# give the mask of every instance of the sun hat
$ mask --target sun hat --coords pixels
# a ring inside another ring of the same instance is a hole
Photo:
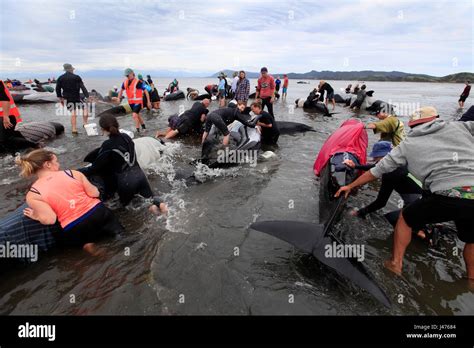
[[[127,76],[132,73],[133,73],[133,70],[130,68],[128,68],[124,70],[124,75]]]
[[[74,68],[71,64],[67,63],[66,63],[62,65],[64,66],[63,67],[64,71],[69,71],[74,69]]]
[[[419,124],[433,121],[434,120],[439,117],[437,110],[433,107],[431,106],[427,106],[419,109],[414,112],[410,117],[409,124],[408,122],[409,127],[412,127]]]
[[[391,150],[392,148],[392,143],[388,141],[378,141],[378,142],[374,144],[371,153],[368,155],[373,158],[386,156]]]

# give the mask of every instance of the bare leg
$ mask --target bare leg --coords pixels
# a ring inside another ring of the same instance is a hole
[[[463,256],[465,261],[467,272],[467,277],[474,280],[474,244],[472,243],[466,243],[463,252]]]
[[[395,228],[393,239],[393,244],[392,259],[384,261],[384,266],[391,271],[401,276],[402,268],[402,264],[405,252],[407,247],[411,241],[412,229],[406,223],[401,212]]]
[[[90,104],[85,104],[83,110],[82,109],[83,115],[83,125],[86,125],[88,122],[88,115],[89,117],[88,106]]]
[[[166,134],[165,139],[170,139],[176,136],[177,134],[178,136],[179,131],[177,130],[172,130]]]
[[[135,123],[135,127],[136,129],[140,129],[140,122],[139,115],[137,113],[133,113],[132,117],[133,117]]]
[[[336,107],[335,103],[335,99],[333,97],[332,102],[333,107],[332,110],[335,110],[335,105]]]
[[[77,118],[76,111],[74,108],[73,111],[71,113],[71,123],[72,133],[77,133]]]
[[[157,137],[165,136],[170,132],[173,130],[171,128],[167,128],[167,130],[165,131],[157,131],[156,136]]]

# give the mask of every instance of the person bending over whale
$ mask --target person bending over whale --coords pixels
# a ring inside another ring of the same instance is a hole
[[[381,185],[375,201],[360,209],[355,209],[351,211],[351,215],[364,218],[369,214],[385,207],[393,191],[397,192],[403,200],[403,206],[406,206],[418,199],[422,197],[422,189],[418,180],[408,172],[407,166],[402,166],[390,173],[383,174],[381,180]],[[357,165],[350,159],[343,161],[347,166],[364,171],[370,170],[392,150],[392,144],[388,141],[380,141],[374,144],[372,151],[369,156],[373,158],[374,162],[363,165]],[[419,226],[412,231],[416,237],[427,242],[432,245],[436,245],[436,234],[437,230],[434,228],[426,228],[423,226]],[[396,210],[385,214],[386,219],[394,226],[396,222],[401,210]]]
[[[33,184],[26,196],[28,207],[24,209],[24,215],[45,225],[54,225],[58,220],[63,230],[54,236],[60,245],[69,246],[80,246],[92,254],[96,253],[94,243],[103,236],[122,232],[123,228],[112,212],[98,199],[99,191],[81,172],[73,170],[60,170],[58,159],[54,153],[43,149],[39,149],[17,158],[16,162],[21,168],[21,176],[26,177],[36,175],[37,179]]]
[[[206,116],[209,112],[208,108],[210,104],[210,100],[206,98],[199,102],[195,102],[191,108],[180,115],[173,115],[168,119],[169,123],[169,128],[165,131],[158,131],[155,137],[159,137],[163,136],[167,139],[171,139],[178,135],[192,134],[193,133],[197,134],[201,134],[202,126],[206,119]]]
[[[262,143],[269,144],[273,145],[277,143],[280,133],[278,128],[277,123],[272,115],[262,109],[262,103],[256,101],[251,104],[251,110],[255,115],[260,116],[257,123],[257,126],[261,127]]]
[[[224,136],[223,141],[223,145],[228,145],[230,138],[230,133],[227,127],[230,124],[234,121],[237,120],[246,126],[253,128],[255,128],[257,120],[249,121],[247,117],[241,113],[246,109],[245,102],[239,101],[237,107],[238,108],[227,107],[221,108],[212,112],[208,114],[207,119],[205,125],[205,129],[202,138],[202,143],[204,143],[213,124]]]
[[[129,204],[136,194],[138,194],[145,198],[153,198],[153,203],[149,210],[155,214],[167,212],[166,204],[162,202],[159,198],[155,197],[148,181],[137,161],[134,143],[128,135],[119,132],[119,125],[117,119],[111,115],[104,115],[99,119],[99,124],[102,129],[109,137],[100,147],[87,155],[84,161],[93,163],[89,166],[79,170],[84,174],[101,189],[101,197],[105,200],[112,197],[117,191],[121,204],[125,206]]]
[[[472,146],[474,133],[474,122],[449,122],[438,120],[438,111],[433,107],[423,107],[411,115],[408,125],[411,129],[406,138],[386,156],[373,168],[365,173],[352,183],[339,189],[335,196],[343,194],[347,197],[352,189],[371,181],[406,165],[409,171],[422,182],[424,190],[422,198],[417,200],[402,209],[395,227],[392,258],[384,263],[385,267],[397,274],[401,274],[404,255],[407,247],[411,241],[412,229],[422,225],[451,221],[455,222],[459,239],[465,243],[463,254],[467,270],[467,277],[474,281],[474,201],[474,150]]]

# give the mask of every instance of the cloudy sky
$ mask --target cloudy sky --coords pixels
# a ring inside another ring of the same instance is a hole
[[[246,0],[218,1],[138,0],[0,0],[0,76],[14,72],[58,72],[65,61],[76,65],[77,71],[119,69],[130,66],[142,70],[184,70],[198,73],[213,72],[226,68],[256,71],[265,64],[271,71],[286,72],[304,72],[313,70],[395,70],[439,76],[462,71],[474,71],[473,52],[473,0],[444,1],[440,0],[350,0],[308,1],[274,0],[268,1]]]

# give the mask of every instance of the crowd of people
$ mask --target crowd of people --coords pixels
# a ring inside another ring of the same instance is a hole
[[[372,113],[379,120],[365,124],[366,129],[380,135],[370,154],[374,161],[366,165],[359,165],[350,160],[344,161],[345,165],[366,172],[350,184],[340,188],[336,195],[348,195],[354,188],[380,178],[381,184],[376,200],[364,207],[352,210],[352,215],[362,218],[384,207],[395,190],[403,199],[403,207],[385,215],[394,228],[393,257],[385,263],[386,267],[397,274],[401,273],[405,251],[413,235],[434,245],[436,238],[436,231],[433,224],[454,220],[460,240],[466,243],[463,253],[469,279],[474,279],[474,185],[473,106],[460,121],[441,121],[435,107],[423,107],[411,115],[408,124],[409,132],[390,106],[384,104]],[[122,205],[127,206],[137,194],[150,201],[149,210],[155,214],[167,214],[167,205],[156,196],[137,161],[134,143],[129,136],[119,131],[119,124],[115,116],[105,115],[99,119],[99,125],[108,138],[100,147],[86,156],[85,161],[92,165],[77,170],[61,169],[57,155],[45,149],[36,149],[18,157],[17,162],[24,177],[37,177],[26,196],[28,207],[23,211],[26,216],[43,224],[54,224],[57,220],[64,231],[58,237],[59,242],[68,245],[79,245],[91,253],[95,252],[94,243],[102,236],[118,233],[124,229],[113,213],[102,203],[117,194]],[[179,135],[197,135],[204,144],[213,125],[222,135],[222,145],[228,145],[230,136],[228,125],[237,120],[247,127],[258,128],[264,143],[276,144],[280,135],[274,114],[273,105],[282,84],[282,96],[286,97],[288,86],[288,75],[283,75],[283,82],[269,74],[267,67],[262,67],[257,82],[255,100],[247,107],[250,96],[250,83],[244,71],[236,72],[230,85],[224,73],[218,74],[219,84],[204,87],[210,96],[194,102],[191,108],[179,115],[169,116],[168,129],[155,135],[169,140]],[[140,75],[136,76],[132,69],[125,69],[125,78],[120,88],[114,87],[109,93],[110,101],[117,103],[126,97],[131,110],[137,133],[146,127],[140,112],[144,106],[150,109],[159,108],[160,96],[149,74],[146,80]],[[58,78],[56,84],[57,98],[70,110],[72,132],[77,135],[77,112],[82,110],[83,123],[87,125],[88,115],[80,91],[86,99],[89,94],[81,78],[75,74],[71,64],[64,64],[65,73]],[[0,143],[7,141],[22,141],[15,132],[15,127],[22,119],[5,83],[0,82],[0,94],[1,110]],[[334,88],[322,79],[317,88],[318,98],[335,106]],[[346,87],[347,93],[365,96],[366,84]],[[458,103],[462,107],[471,90],[468,80]],[[175,78],[168,86],[165,93],[177,93],[180,84]],[[213,97],[219,100],[219,108],[213,111],[208,110]],[[227,99],[234,99],[236,105],[226,105]]]

